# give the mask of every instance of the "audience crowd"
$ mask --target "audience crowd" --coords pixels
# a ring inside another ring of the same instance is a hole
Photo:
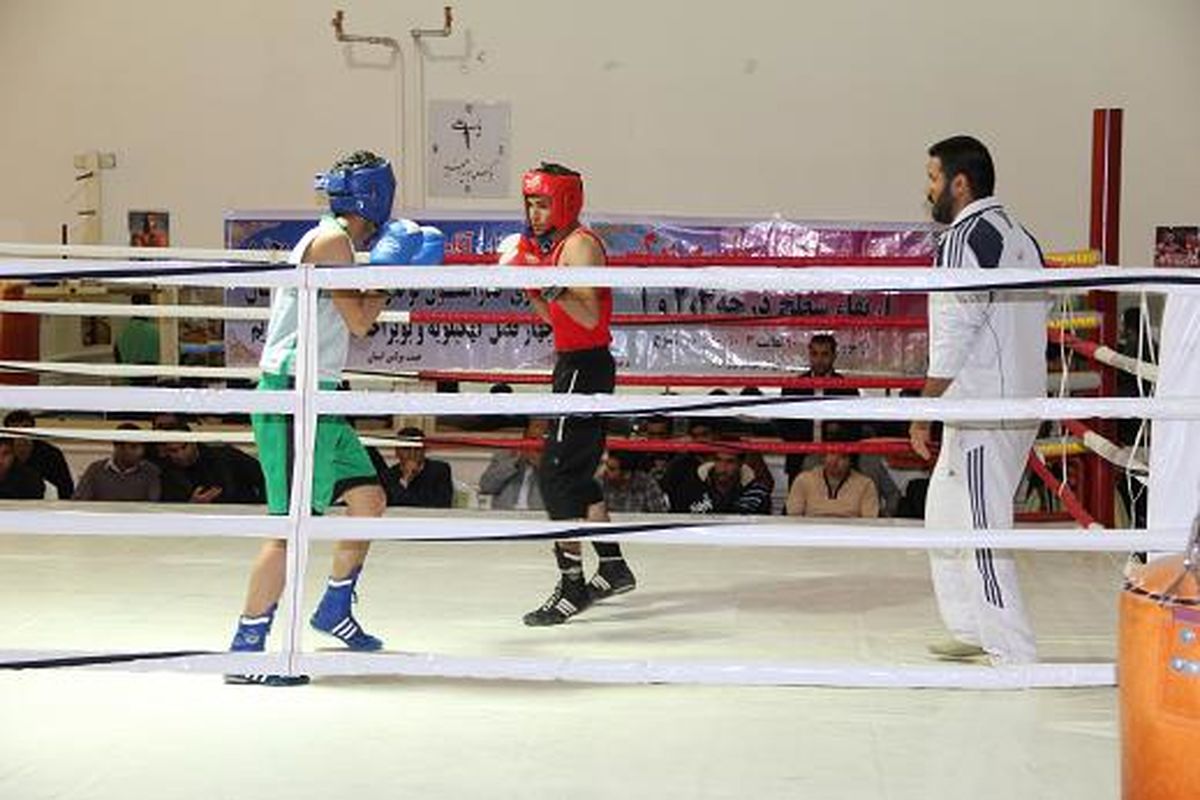
[[[772,459],[785,482],[776,493],[776,477],[763,455],[745,447],[747,437],[842,444],[893,432],[851,422],[808,420],[771,422],[759,419],[702,417],[683,421],[662,415],[617,422],[612,427],[636,441],[683,444],[662,451],[614,449],[606,454],[598,474],[609,511],[629,513],[768,515],[776,512],[805,517],[873,518],[884,516],[923,517],[927,471],[911,460],[837,451]],[[31,412],[17,409],[4,416],[5,435],[0,435],[0,499],[35,499],[222,504],[264,504],[264,479],[257,459],[237,446],[189,441],[191,426],[180,414],[156,414],[150,426],[166,440],[113,442],[111,455],[88,464],[76,482],[62,451],[45,438],[16,436],[14,430],[36,426]],[[504,426],[523,425],[519,446],[496,450],[480,476],[477,488],[456,483],[449,462],[427,457],[425,433],[411,426],[396,432],[391,464],[376,448],[367,448],[390,506],[449,508],[477,494],[481,504],[496,510],[544,510],[539,478],[542,441],[550,426],[546,419],[502,419]],[[818,334],[809,341],[810,376],[836,379],[837,341],[829,334]],[[849,395],[856,390],[783,390],[784,395]],[[496,429],[476,419],[469,430]],[[763,394],[754,386],[739,392],[744,397]],[[137,424],[123,423],[117,430],[140,431]],[[492,393],[511,391],[511,387],[497,384]]]

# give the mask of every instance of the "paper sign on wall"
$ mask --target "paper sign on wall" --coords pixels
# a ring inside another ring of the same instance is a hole
[[[510,105],[506,103],[482,103],[430,100],[428,140],[430,144],[428,159],[429,191],[434,197],[465,197],[504,198],[509,195],[510,165]]]

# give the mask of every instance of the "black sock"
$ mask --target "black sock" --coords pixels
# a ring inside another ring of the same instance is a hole
[[[568,552],[560,545],[556,543],[554,547],[554,554],[564,582],[573,583],[583,583],[583,568],[582,555]]]
[[[593,546],[600,560],[600,566],[603,570],[607,563],[608,566],[615,566],[617,562],[623,562],[624,560],[620,545],[616,543],[606,542],[593,542]]]

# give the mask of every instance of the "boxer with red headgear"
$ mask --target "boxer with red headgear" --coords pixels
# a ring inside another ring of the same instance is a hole
[[[615,385],[615,363],[609,350],[612,296],[609,288],[572,287],[526,290],[537,314],[552,327],[556,357],[552,386],[555,393],[612,393]],[[501,259],[502,263],[553,266],[598,266],[606,264],[604,247],[597,235],[579,223],[583,202],[583,186],[580,174],[559,165],[545,163],[525,174],[522,183],[527,228],[526,235]],[[550,519],[606,522],[610,520],[596,475],[605,447],[604,419],[593,416],[565,416],[554,421],[546,435],[540,474],[541,491]],[[616,543],[594,543],[600,565],[590,582],[584,583],[581,545],[576,541],[555,542],[554,551],[561,579],[550,597],[538,608],[525,615],[524,622],[531,627],[562,624],[595,601],[632,590],[637,584]]]
[[[532,231],[534,227],[530,209],[530,198],[544,198],[547,207],[544,220],[539,219],[540,232],[535,231],[534,235],[546,244],[552,244],[548,239],[558,231],[569,231],[579,224],[579,218],[583,205],[583,186],[581,176],[556,165],[543,163],[542,168],[525,172],[522,183],[522,192],[526,202],[526,221]]]

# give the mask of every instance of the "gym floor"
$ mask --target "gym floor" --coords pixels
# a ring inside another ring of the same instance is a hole
[[[317,678],[307,688],[226,687],[216,675],[57,669],[0,672],[0,798],[326,798],[333,794],[368,797],[789,798],[1114,798],[1118,796],[1119,748],[1115,689],[972,691],[610,685],[367,676]],[[924,646],[941,638],[924,552],[631,546],[626,549],[641,583],[637,591],[597,606],[560,629],[525,629],[519,616],[545,598],[556,577],[547,544],[424,544],[378,543],[360,585],[359,620],[397,651],[479,656],[930,665]],[[94,650],[223,649],[232,633],[255,541],[234,539],[2,536],[0,600],[9,615],[0,648]],[[1025,593],[1047,662],[1112,661],[1121,563],[1109,554],[1038,552],[1020,556]],[[317,545],[310,561],[305,611],[318,595],[329,547]],[[308,633],[305,647],[329,646]]]

